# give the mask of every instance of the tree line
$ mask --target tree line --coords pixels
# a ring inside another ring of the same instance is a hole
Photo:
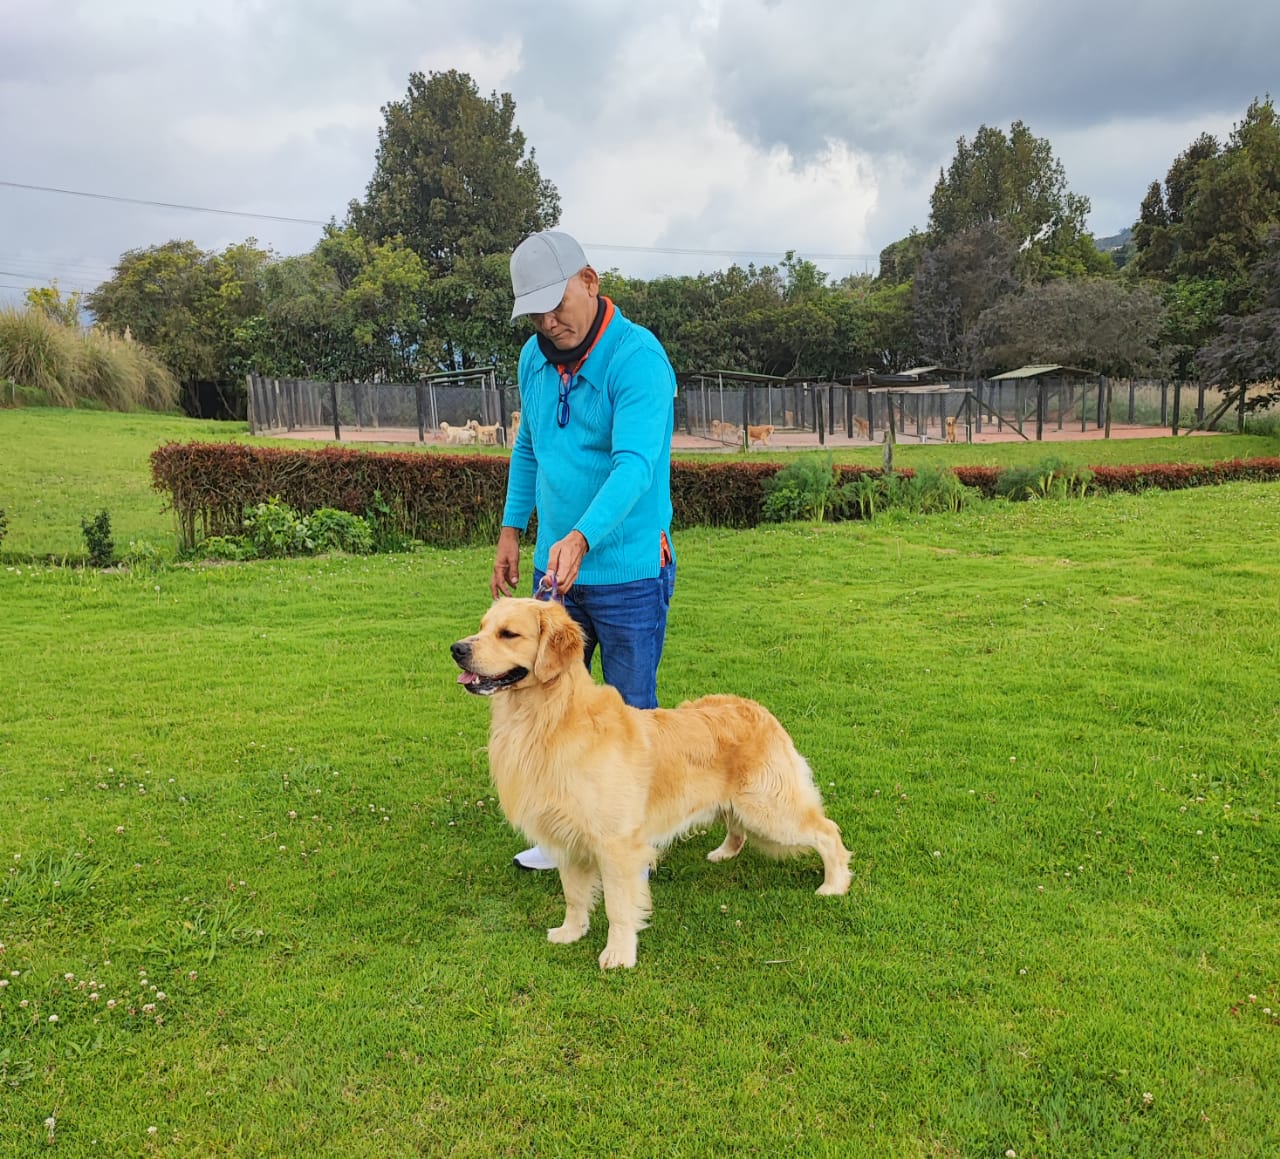
[[[1227,385],[1280,378],[1280,126],[1270,97],[1254,100],[1225,142],[1204,133],[1173,160],[1163,181],[1153,181],[1127,240],[1105,253],[1086,229],[1089,199],[1072,191],[1050,144],[1020,121],[960,138],[930,197],[928,224],[882,250],[878,273],[835,280],[793,252],[775,266],[739,265],[695,276],[638,279],[603,270],[602,287],[628,315],[658,333],[680,371],[721,369],[832,380],[932,363],[982,376],[1029,362],[1062,363],[1113,375],[1165,374]],[[559,224],[560,199],[518,126],[511,94],[482,95],[466,73],[412,74],[405,97],[385,105],[374,169],[365,193],[307,254],[280,256],[249,239],[212,254],[183,239],[128,252],[85,303],[100,326],[146,343],[182,381],[242,382],[245,373],[349,381],[412,379],[423,373],[493,365],[509,380],[528,328],[509,323],[508,254],[527,233]]]

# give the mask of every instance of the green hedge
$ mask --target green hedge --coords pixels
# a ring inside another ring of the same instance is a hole
[[[302,514],[328,507],[363,515],[376,512],[384,527],[389,519],[404,534],[436,547],[495,541],[504,503],[508,462],[505,456],[373,452],[340,448],[303,450],[198,442],[165,444],[151,454],[153,488],[168,495],[183,547],[189,550],[205,537],[242,534],[246,509],[276,497]],[[767,483],[783,464],[751,461],[710,462],[677,460],[672,463],[672,493],[675,527],[709,526],[750,527],[761,522]],[[1241,480],[1280,480],[1280,458],[1255,458],[1214,463],[1092,467],[1091,491],[1135,491],[1149,488],[1172,489]],[[951,469],[961,482],[988,497],[997,493],[1001,468],[962,466]],[[840,483],[881,474],[877,468],[843,464],[835,468]]]

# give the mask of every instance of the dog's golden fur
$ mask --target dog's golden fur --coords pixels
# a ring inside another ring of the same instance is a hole
[[[646,869],[669,843],[695,826],[723,819],[728,830],[723,843],[706,856],[714,862],[735,856],[749,835],[767,852],[782,855],[814,848],[823,859],[824,879],[818,894],[845,894],[850,886],[849,857],[838,827],[826,817],[810,768],[778,721],[760,704],[734,696],[707,696],[672,709],[637,710],[626,705],[615,688],[594,683],[585,665],[581,630],[559,603],[504,598],[489,608],[477,633],[452,645],[453,658],[464,671],[458,681],[474,693],[492,695],[489,757],[491,776],[507,819],[556,857],[566,900],[565,923],[547,933],[551,942],[568,943],[584,937],[595,901],[602,888],[609,927],[600,967],[635,966],[638,934],[651,910]]]
[[[766,446],[771,445],[770,440],[776,428],[772,425],[750,425],[748,429],[749,442],[754,443],[759,443]]]

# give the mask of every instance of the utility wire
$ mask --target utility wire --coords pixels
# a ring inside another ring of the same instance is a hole
[[[316,226],[326,226],[329,222],[311,219],[174,203],[0,180],[0,186],[135,205]],[[584,242],[582,247],[595,250],[687,256],[751,257],[771,257],[791,250],[807,260],[870,261],[878,260],[879,254],[809,253],[794,246],[781,249],[740,250],[590,243]]]
[[[297,224],[324,226],[327,222],[317,220],[191,205],[120,196],[0,180],[0,186],[129,204],[240,217]]]

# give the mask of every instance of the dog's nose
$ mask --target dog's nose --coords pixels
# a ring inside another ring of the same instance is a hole
[[[464,641],[460,641],[451,644],[451,654],[456,663],[463,663],[469,656],[471,651],[470,644]]]

